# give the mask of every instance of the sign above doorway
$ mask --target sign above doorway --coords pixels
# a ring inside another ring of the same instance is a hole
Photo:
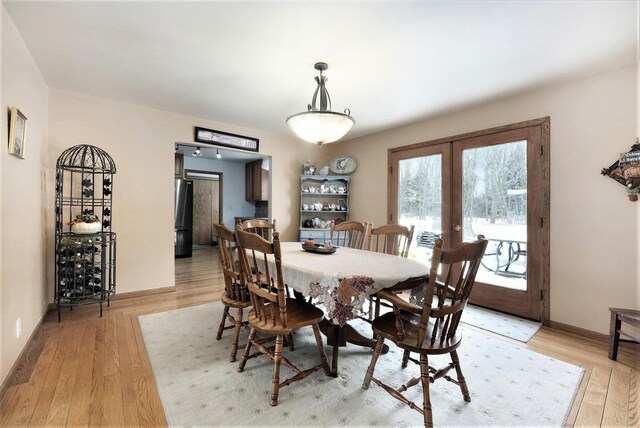
[[[203,128],[199,127],[195,127],[195,134],[194,138],[195,142],[216,146],[228,147],[255,152],[259,152],[259,139],[230,133]]]

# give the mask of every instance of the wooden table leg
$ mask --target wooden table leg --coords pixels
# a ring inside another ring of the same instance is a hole
[[[345,347],[347,343],[351,343],[360,346],[368,347],[374,349],[377,341],[363,336],[351,326],[347,324],[342,327],[333,323],[325,318],[319,324],[320,329],[327,339],[327,345],[333,347],[331,368],[332,372],[332,376],[337,377],[338,373],[338,347]],[[381,353],[386,354],[390,348],[385,343]]]
[[[333,345],[332,348],[332,355],[331,372],[331,376],[333,377],[337,377],[338,373],[338,358],[339,346],[337,345]]]

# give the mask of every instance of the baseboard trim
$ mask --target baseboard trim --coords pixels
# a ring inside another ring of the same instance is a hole
[[[176,286],[171,286],[167,287],[144,290],[122,293],[120,294],[116,294],[109,300],[119,300],[131,298],[147,296],[151,295],[167,293],[176,291]]]
[[[555,321],[550,321],[550,327],[556,329],[564,331],[597,340],[601,340],[608,341],[610,337],[606,334],[600,333],[590,330],[566,324]]]

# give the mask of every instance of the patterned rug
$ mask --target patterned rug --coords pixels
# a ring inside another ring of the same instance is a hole
[[[464,310],[461,321],[468,324],[526,343],[530,340],[541,327],[541,323],[501,313],[474,305],[469,304]]]
[[[423,416],[396,400],[374,384],[366,391],[360,388],[373,351],[351,345],[340,350],[339,378],[329,378],[321,371],[281,389],[277,408],[268,405],[273,363],[265,356],[249,361],[243,373],[237,373],[237,363],[228,362],[230,337],[228,329],[219,342],[214,339],[222,312],[222,304],[217,302],[138,317],[168,422],[172,426],[423,426]],[[430,386],[435,425],[440,426],[516,426],[561,427],[569,412],[583,374],[583,369],[533,352],[504,340],[486,335],[476,330],[465,329],[462,344],[458,351],[472,398],[470,403],[463,401],[459,387],[442,379]],[[397,387],[420,372],[415,364],[401,370],[401,352],[390,343],[391,352],[379,358],[375,377]],[[285,349],[284,354],[303,370],[319,361],[311,328],[298,331],[295,336],[295,353]],[[420,386],[409,389],[408,397],[421,404],[422,396]],[[438,356],[429,360],[439,368],[449,362],[446,358]],[[369,336],[371,327],[361,322],[353,325]],[[281,380],[292,375],[284,365],[281,370]],[[331,346],[325,349],[330,354]]]

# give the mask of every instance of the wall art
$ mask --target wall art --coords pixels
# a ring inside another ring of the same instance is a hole
[[[24,159],[26,141],[27,119],[15,106],[10,109],[9,128],[9,139],[8,152],[13,155],[18,157]]]
[[[602,169],[601,174],[609,177],[613,179],[626,187],[629,200],[634,202],[639,199],[640,189],[640,141],[636,140],[636,144],[632,145],[631,150],[621,154],[619,159],[609,167]]]

